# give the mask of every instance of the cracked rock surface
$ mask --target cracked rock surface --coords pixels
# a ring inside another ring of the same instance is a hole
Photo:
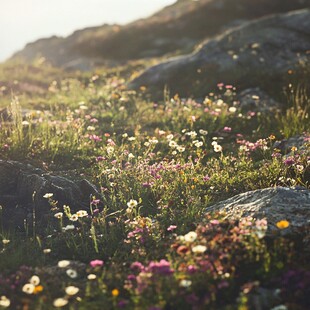
[[[268,188],[251,191],[240,194],[207,208],[206,212],[218,212],[225,211],[225,218],[238,219],[247,216],[251,216],[257,219],[266,218],[268,223],[268,228],[269,232],[276,230],[276,223],[282,220],[286,220],[289,221],[290,225],[286,230],[287,233],[303,233],[310,232],[310,190],[303,188],[296,188],[277,187],[273,188]]]
[[[73,181],[65,177],[49,174],[42,170],[34,167],[30,165],[14,161],[10,161],[0,160],[0,204],[2,208],[2,224],[5,229],[24,229],[25,224],[31,226],[34,218],[37,224],[41,225],[46,222],[47,218],[51,215],[51,207],[47,199],[43,197],[46,193],[53,193],[53,200],[58,201],[57,205],[62,212],[63,205],[68,205],[73,212],[82,209],[88,209],[91,196],[94,195],[98,197],[100,195],[94,185],[86,180],[81,180]]]

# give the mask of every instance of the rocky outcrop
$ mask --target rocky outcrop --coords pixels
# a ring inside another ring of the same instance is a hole
[[[269,16],[246,24],[227,32],[211,40],[206,41],[200,48],[190,55],[178,57],[159,64],[148,69],[129,84],[129,88],[137,89],[141,86],[146,86],[152,94],[162,96],[164,88],[170,89],[170,95],[177,93],[183,96],[193,96],[200,97],[206,95],[210,90],[214,90],[218,82],[232,84],[241,89],[258,86],[262,88],[275,87],[275,83],[280,83],[287,74],[293,72],[301,61],[306,62],[310,60],[310,10],[306,9],[283,14]]]
[[[52,199],[58,202],[56,206],[62,211],[63,205],[69,205],[72,211],[76,211],[80,209],[88,209],[92,195],[99,197],[100,195],[94,185],[85,180],[81,180],[73,181],[61,176],[52,175],[30,165],[17,162],[0,160],[0,204],[2,207],[2,223],[5,229],[23,229],[25,225],[32,226],[34,220],[36,221],[36,225],[41,226],[47,223],[47,219],[51,216],[51,207],[47,199],[42,196],[48,193],[53,193]]]
[[[224,213],[226,218],[237,219],[247,216],[251,216],[258,219],[265,218],[267,219],[269,233],[277,229],[276,223],[283,220],[287,220],[290,224],[288,228],[286,228],[286,232],[291,234],[308,232],[308,236],[309,238],[310,224],[310,190],[303,188],[294,188],[277,187],[271,188],[261,189],[240,194],[207,208],[207,213],[224,211]]]
[[[107,59],[120,62],[128,60],[162,56],[168,53],[184,53],[190,51],[197,44],[209,37],[221,33],[222,31],[251,20],[270,14],[305,8],[310,6],[310,0],[221,0],[201,0],[197,1],[187,0],[179,0],[150,17],[123,26],[117,25],[106,25],[80,30],[65,38],[57,37],[42,39],[29,44],[21,51],[16,53],[14,57],[21,58],[31,62],[37,57],[44,57],[49,62],[55,65],[85,70],[97,63],[106,64]]]
[[[237,99],[239,103],[239,106],[242,111],[252,111],[264,113],[273,112],[275,112],[279,110],[281,106],[281,104],[273,99],[268,94],[257,87],[258,88],[252,88],[246,89],[242,91],[238,94]]]
[[[290,154],[292,150],[293,146],[299,150],[303,151],[309,155],[310,157],[310,133],[304,133],[304,134],[291,137],[287,139],[284,139],[280,141],[276,141],[273,146],[274,149],[278,149],[284,154]]]

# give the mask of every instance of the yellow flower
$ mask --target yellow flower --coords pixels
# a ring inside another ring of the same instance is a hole
[[[112,295],[113,297],[117,297],[119,294],[119,290],[117,289],[113,289],[112,291]]]
[[[37,294],[43,291],[43,286],[42,285],[38,285],[36,286],[35,286],[33,294]]]
[[[280,229],[284,229],[288,227],[289,227],[290,223],[286,220],[282,220],[278,222],[277,221],[276,226]]]

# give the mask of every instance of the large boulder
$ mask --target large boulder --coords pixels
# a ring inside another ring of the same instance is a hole
[[[5,229],[19,229],[23,230],[25,225],[31,227],[35,222],[38,227],[46,224],[48,219],[51,215],[51,206],[47,198],[42,197],[48,193],[53,193],[52,199],[57,202],[56,206],[61,212],[63,205],[68,205],[73,212],[82,209],[89,209],[90,201],[92,195],[99,197],[100,195],[94,185],[85,180],[72,181],[65,177],[49,174],[40,169],[34,167],[30,165],[14,161],[8,161],[0,160],[0,205],[2,208],[2,224]]]
[[[292,73],[301,62],[306,63],[310,60],[310,9],[306,9],[283,14],[267,16],[258,20],[246,23],[241,26],[205,42],[192,54],[171,59],[148,69],[138,77],[129,83],[128,88],[137,89],[142,86],[146,86],[153,95],[162,96],[165,88],[169,89],[172,95],[177,93],[183,96],[203,96],[216,87],[217,83],[233,84],[241,89],[260,86],[263,90],[280,82],[287,73]]]
[[[221,202],[207,208],[207,213],[216,212],[223,212],[226,218],[233,219],[239,219],[242,217],[251,216],[254,218],[259,219],[266,218],[268,223],[268,233],[271,234],[278,229],[276,224],[284,219],[290,223],[289,227],[285,229],[285,232],[292,235],[301,235],[305,238],[304,240],[310,247],[310,240],[309,236],[310,228],[310,190],[303,188],[294,188],[276,187],[274,188],[268,188],[251,191],[240,194]]]

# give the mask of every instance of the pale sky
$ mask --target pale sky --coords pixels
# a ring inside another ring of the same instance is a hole
[[[76,30],[91,26],[97,26],[106,23],[112,23],[125,24],[134,20],[148,16],[165,6],[176,2],[176,0],[0,0],[0,62],[11,56],[14,52],[23,48],[25,44],[44,37],[48,37],[53,35],[66,36]]]

